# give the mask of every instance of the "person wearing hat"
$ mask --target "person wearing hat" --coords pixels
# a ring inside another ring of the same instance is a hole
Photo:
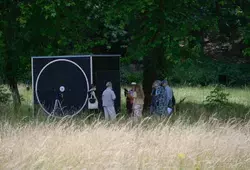
[[[132,86],[131,90],[127,91],[129,90],[125,89],[126,105],[127,110],[127,114],[130,116],[132,114],[133,110],[134,92],[135,93],[136,82],[132,82],[131,85]]]
[[[106,121],[107,120],[114,120],[116,117],[116,113],[114,105],[114,102],[116,98],[116,96],[113,90],[112,89],[112,84],[111,82],[107,82],[106,85],[107,88],[103,91],[102,96],[102,103],[104,111]]]

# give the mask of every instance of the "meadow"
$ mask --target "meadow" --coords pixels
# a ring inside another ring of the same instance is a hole
[[[20,170],[33,169],[49,169],[53,170],[70,169],[78,170],[99,169],[193,169],[197,170],[206,169],[249,169],[250,165],[250,122],[248,117],[250,110],[250,90],[248,87],[240,88],[226,88],[225,90],[230,93],[228,105],[208,107],[203,102],[213,87],[175,87],[174,90],[177,101],[177,112],[170,119],[165,118],[145,117],[140,123],[136,124],[121,115],[117,121],[113,122],[106,122],[101,118],[93,119],[90,121],[84,116],[80,116],[73,119],[67,119],[57,120],[46,118],[40,119],[32,117],[32,113],[30,110],[31,95],[30,91],[26,91],[24,87],[20,85],[20,90],[23,97],[23,106],[20,111],[19,115],[12,113],[6,105],[1,111],[0,136],[0,169],[16,169]],[[178,102],[185,98],[182,104]]]

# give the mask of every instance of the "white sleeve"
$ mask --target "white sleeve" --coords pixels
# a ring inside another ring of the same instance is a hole
[[[115,95],[114,91],[111,92],[112,98],[112,100],[115,100],[116,99],[116,95]]]
[[[93,92],[92,90],[91,94],[96,100],[96,96],[94,90]]]

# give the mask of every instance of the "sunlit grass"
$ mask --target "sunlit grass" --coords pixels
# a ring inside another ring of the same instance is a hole
[[[45,117],[44,119],[33,118],[29,109],[32,99],[31,90],[27,91],[24,85],[19,86],[20,93],[24,99],[22,109],[18,114],[9,112],[7,107],[1,106],[0,137],[0,168],[5,170],[14,169],[22,170],[31,169],[61,170],[62,169],[86,170],[93,169],[192,169],[200,170],[205,169],[249,169],[250,165],[250,124],[249,119],[239,121],[233,117],[244,118],[250,111],[250,92],[249,88],[226,88],[225,90],[230,93],[229,99],[230,105],[211,108],[207,108],[203,103],[205,98],[214,87],[197,88],[193,87],[175,87],[174,90],[177,102],[185,97],[186,99],[183,104],[178,105],[179,109],[170,119],[161,119],[153,117],[145,118],[141,124],[136,124],[127,119],[123,119],[110,123],[104,122],[102,118],[95,118],[90,121],[84,116],[69,120],[54,121]],[[122,89],[122,102],[124,108],[125,100]],[[10,121],[10,116],[15,121]]]
[[[214,89],[214,87],[210,86],[206,87],[173,87],[174,93],[177,100],[177,102],[186,97],[185,101],[188,102],[192,102],[200,104],[204,101],[207,95],[209,95],[210,91]],[[229,102],[234,103],[241,104],[246,106],[250,106],[250,87],[234,88],[229,88],[227,87],[223,89],[228,93],[230,94],[229,98],[228,96]],[[27,91],[25,85],[19,85],[20,94],[21,94],[23,98],[25,103],[29,104],[32,103],[32,90]],[[125,103],[124,90],[125,89],[121,88],[121,99],[122,103]]]
[[[210,91],[214,89],[215,88],[210,86],[208,87],[174,87],[174,92],[178,102],[180,100],[184,98],[186,98],[186,100],[184,101],[192,102],[200,104],[206,99],[206,96],[208,96],[210,92]],[[225,92],[229,93],[230,94],[228,98],[229,100],[229,102],[234,103],[241,104],[246,106],[250,106],[250,89],[249,87],[246,87],[242,88],[224,88]]]
[[[27,169],[43,169],[50,170],[72,169],[76,170],[91,169],[190,169],[243,169],[247,170],[250,166],[250,122],[243,124],[235,122],[221,123],[214,119],[205,122],[201,120],[193,125],[188,125],[181,121],[177,121],[173,124],[166,124],[161,121],[148,125],[146,120],[141,125],[133,127],[131,123],[124,124],[120,123],[108,124],[102,121],[94,122],[90,125],[82,123],[78,124],[68,122],[50,123],[33,123],[21,125],[11,125],[5,122],[0,124],[0,168],[5,170],[12,169],[26,170]]]

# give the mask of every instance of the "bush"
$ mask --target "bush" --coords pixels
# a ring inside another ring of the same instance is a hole
[[[216,70],[214,66],[208,62],[200,62],[195,60],[189,59],[184,62],[180,62],[174,65],[173,69],[171,73],[168,77],[170,77],[168,79],[174,84],[180,84],[185,85],[183,84],[194,85],[208,85],[208,84],[216,82]]]
[[[8,93],[7,89],[2,85],[0,85],[0,103],[5,104],[7,104],[10,100],[10,93]]]
[[[130,84],[132,82],[142,82],[143,76],[143,72],[141,71],[134,71],[130,68],[128,67],[130,66],[122,66],[121,69],[121,84],[124,85]]]
[[[222,87],[223,86],[216,86],[210,93],[206,98],[204,102],[209,105],[223,105],[228,103],[228,99],[229,93],[225,93]]]

